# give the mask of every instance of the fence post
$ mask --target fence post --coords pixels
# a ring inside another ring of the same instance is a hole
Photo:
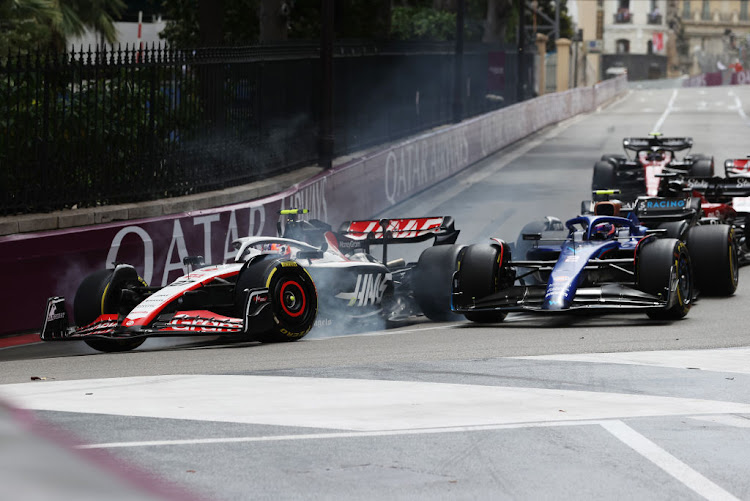
[[[556,70],[557,92],[568,90],[570,85],[570,51],[571,41],[565,38],[561,38],[555,41],[557,48],[557,66]]]
[[[537,71],[538,79],[538,96],[541,96],[545,94],[546,86],[546,45],[548,38],[547,36],[541,33],[536,33],[536,43],[539,59]]]

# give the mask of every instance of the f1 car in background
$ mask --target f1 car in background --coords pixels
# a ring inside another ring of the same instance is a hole
[[[474,322],[497,322],[503,320],[508,312],[523,311],[551,313],[580,312],[645,311],[651,318],[680,319],[688,313],[694,297],[692,269],[687,247],[680,239],[659,237],[662,232],[640,225],[634,215],[627,218],[609,215],[584,215],[566,221],[564,227],[567,231],[566,239],[559,241],[559,230],[546,242],[544,232],[524,234],[523,239],[535,244],[520,261],[513,259],[510,245],[501,239],[492,239],[492,243],[471,245],[462,250],[452,286],[452,309]],[[550,223],[556,226],[558,221],[550,219]]]
[[[130,264],[117,264],[115,268],[97,271],[84,278],[76,293],[73,306],[74,327],[70,329],[64,297],[49,298],[41,338],[46,341],[81,340],[96,350],[108,352],[132,350],[141,345],[147,337],[164,336],[214,335],[269,342],[295,341],[306,335],[314,325],[318,313],[358,321],[372,317],[396,321],[419,312],[433,319],[447,319],[450,315],[450,282],[461,246],[453,245],[458,235],[451,217],[358,221],[346,222],[337,236],[321,221],[298,221],[297,215],[308,211],[292,209],[281,212],[288,218],[281,237],[245,237],[232,242],[237,252],[232,263],[206,266],[200,256],[185,258],[192,271],[165,287],[149,287]],[[424,250],[416,264],[400,260],[381,262],[369,254],[369,246],[375,244],[386,246],[391,242],[416,242],[431,240],[437,245]]]
[[[700,154],[686,154],[680,159],[676,154],[692,149],[694,139],[687,137],[664,137],[659,133],[654,132],[647,137],[632,137],[623,139],[624,154],[605,154],[594,165],[592,184],[592,190],[611,189],[620,189],[623,200],[631,201],[640,195],[657,196],[660,183],[660,174],[666,169],[680,172],[687,176],[696,177],[710,177],[714,175],[714,158]]]

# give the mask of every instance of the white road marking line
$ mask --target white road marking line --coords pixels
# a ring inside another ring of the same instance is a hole
[[[673,111],[673,105],[675,101],[678,94],[678,89],[675,89],[667,105],[667,107],[657,122],[652,130],[655,131],[660,131],[663,124],[670,112]]]
[[[455,322],[448,325],[439,326],[431,325],[430,327],[406,329],[401,329],[395,328],[387,330],[377,331],[370,331],[358,333],[339,335],[329,335],[321,334],[320,337],[306,337],[304,341],[319,341],[351,337],[370,337],[392,335],[397,335],[403,333],[407,333],[454,328],[461,322]]]
[[[574,354],[533,356],[523,357],[511,357],[519,359],[558,361],[567,362],[579,362],[640,365],[657,367],[685,369],[689,368],[715,372],[750,374],[750,348],[724,348],[720,349],[651,351],[633,352]]]
[[[554,423],[525,423],[494,425],[449,427],[439,428],[361,432],[344,432],[284,435],[233,437],[202,439],[165,440],[103,443],[79,445],[73,448],[80,449],[97,449],[166,446],[215,444],[222,443],[237,443],[305,440],[325,440],[330,439],[396,436],[470,432],[538,428],[582,426],[601,425],[602,421],[596,420],[594,421],[560,422]]]
[[[601,426],[618,439],[682,483],[687,487],[704,498],[712,501],[725,500],[740,501],[736,497],[719,486],[648,439],[631,428],[621,421],[601,422]]]
[[[737,428],[750,428],[750,417],[745,417],[733,415],[708,415],[706,416],[692,416],[691,419],[709,422]]]
[[[744,110],[741,100],[740,100],[739,96],[735,95],[734,97],[736,106],[737,106],[737,110],[741,118],[749,125],[750,125],[750,120]]]
[[[26,409],[126,416],[240,423],[350,431],[381,431],[541,422],[558,422],[639,417],[732,414],[750,414],[750,404],[700,399],[589,391],[408,381],[249,375],[172,375],[84,380],[32,382],[0,386],[0,395],[16,406]]]

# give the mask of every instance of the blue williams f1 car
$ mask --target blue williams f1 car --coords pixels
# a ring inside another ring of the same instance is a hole
[[[662,238],[664,230],[651,230],[640,224],[635,214],[631,213],[627,218],[608,215],[584,215],[569,220],[564,224],[568,234],[561,238],[560,230],[552,241],[542,240],[542,233],[523,234],[522,239],[534,242],[523,260],[514,261],[511,255],[511,246],[503,240],[495,239],[488,245],[478,244],[467,246],[459,256],[459,266],[452,283],[452,310],[475,322],[501,322],[509,311],[556,312],[585,312],[642,311],[656,319],[678,319],[687,315],[693,300],[693,281],[690,257],[685,243],[675,238]]]

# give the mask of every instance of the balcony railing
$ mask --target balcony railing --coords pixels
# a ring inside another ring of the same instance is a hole
[[[614,24],[623,24],[632,23],[632,17],[631,13],[627,10],[623,10],[614,14]]]
[[[647,18],[647,23],[650,25],[661,25],[662,23],[662,15],[658,14],[649,14]]]

